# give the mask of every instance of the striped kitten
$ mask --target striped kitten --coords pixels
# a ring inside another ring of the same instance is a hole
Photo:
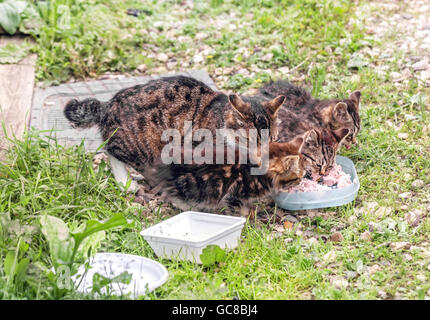
[[[348,150],[355,142],[360,129],[360,115],[359,117],[360,92],[356,91],[351,94],[348,99],[338,100],[340,99],[331,99],[321,100],[312,98],[310,94],[302,88],[293,85],[285,80],[273,81],[262,86],[259,90],[259,94],[269,99],[278,95],[282,95],[286,97],[286,102],[283,108],[287,108],[308,121],[314,126],[334,130],[345,128],[351,131],[338,147],[345,146]]]
[[[222,211],[229,213],[239,213],[243,216],[248,216],[254,202],[280,190],[286,189],[290,186],[298,183],[305,174],[303,166],[304,162],[301,151],[309,133],[305,133],[303,136],[297,137],[289,142],[283,143],[273,142],[269,144],[269,167],[267,173],[263,175],[251,175],[251,164],[241,164],[237,161],[233,164],[173,164],[167,165],[160,162],[153,168],[146,171],[145,176],[155,185],[161,186],[164,198],[183,210],[193,210],[216,213]]]

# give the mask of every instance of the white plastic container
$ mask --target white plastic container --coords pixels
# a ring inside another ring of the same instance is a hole
[[[222,248],[235,248],[237,244],[246,219],[241,217],[237,217],[190,211],[186,211],[149,228],[144,230],[140,233],[159,257],[170,259],[189,260],[197,263],[201,263],[200,256],[204,248],[209,245],[217,245]]]

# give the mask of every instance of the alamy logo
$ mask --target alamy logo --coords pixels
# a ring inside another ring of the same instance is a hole
[[[164,164],[193,164],[232,164],[238,163],[243,164],[252,164],[251,171],[251,175],[262,175],[267,172],[269,164],[269,129],[263,129],[259,131],[256,129],[241,129],[237,130],[229,129],[217,129],[215,140],[211,131],[207,129],[198,129],[193,132],[191,121],[184,121],[184,135],[178,129],[170,129],[164,130],[161,139],[164,142],[168,142],[163,148],[161,154],[161,159]],[[200,142],[200,143],[193,148],[194,142]],[[239,159],[235,159],[238,154]]]

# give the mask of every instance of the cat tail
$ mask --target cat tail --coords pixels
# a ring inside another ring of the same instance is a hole
[[[78,127],[85,128],[91,127],[100,123],[102,115],[104,112],[106,106],[107,105],[94,98],[88,98],[81,101],[74,99],[68,102],[65,107],[64,112],[65,117],[71,122],[74,127]]]

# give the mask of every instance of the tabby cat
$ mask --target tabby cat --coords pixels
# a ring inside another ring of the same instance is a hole
[[[283,108],[287,108],[308,121],[314,126],[334,130],[346,128],[351,131],[339,146],[344,145],[348,149],[356,142],[356,138],[360,130],[360,118],[359,114],[360,92],[356,91],[351,94],[348,99],[339,100],[337,99],[321,100],[312,98],[310,94],[302,88],[293,85],[285,80],[273,81],[262,86],[259,90],[259,94],[269,99],[275,96],[282,95],[286,97],[286,102]]]
[[[284,142],[292,140],[297,136],[309,131],[309,133],[302,149],[302,154],[304,158],[304,165],[306,172],[306,177],[310,179],[316,179],[328,172],[335,162],[336,153],[340,146],[350,133],[350,129],[345,127],[334,130],[327,128],[322,128],[314,124],[296,113],[291,111],[287,108],[281,108],[278,113],[279,125],[279,142]]]
[[[270,142],[269,147],[269,167],[267,173],[263,175],[250,175],[251,164],[240,164],[238,163],[221,165],[217,164],[173,164],[167,165],[160,162],[145,172],[145,177],[151,180],[152,184],[161,186],[164,198],[183,210],[195,210],[207,212],[218,212],[224,210],[228,213],[239,213],[243,216],[248,216],[253,203],[257,200],[283,189],[287,189],[291,185],[299,183],[301,178],[305,175],[301,150],[309,132],[286,143]]]
[[[166,142],[161,141],[162,132],[167,129],[177,129],[184,137],[184,121],[192,121],[193,129],[204,128],[211,130],[214,134],[215,129],[258,129],[269,129],[271,141],[277,139],[277,112],[286,98],[281,96],[265,101],[250,97],[240,97],[234,94],[228,95],[213,90],[205,84],[193,78],[181,76],[172,76],[150,81],[150,82],[121,90],[109,102],[101,102],[92,98],[81,101],[73,100],[67,103],[63,113],[73,126],[83,128],[97,125],[101,132],[103,139],[107,140],[106,149],[110,155],[112,168],[115,178],[124,184],[127,180],[127,171],[123,163],[127,164],[142,173],[146,165],[150,164],[159,157]]]

